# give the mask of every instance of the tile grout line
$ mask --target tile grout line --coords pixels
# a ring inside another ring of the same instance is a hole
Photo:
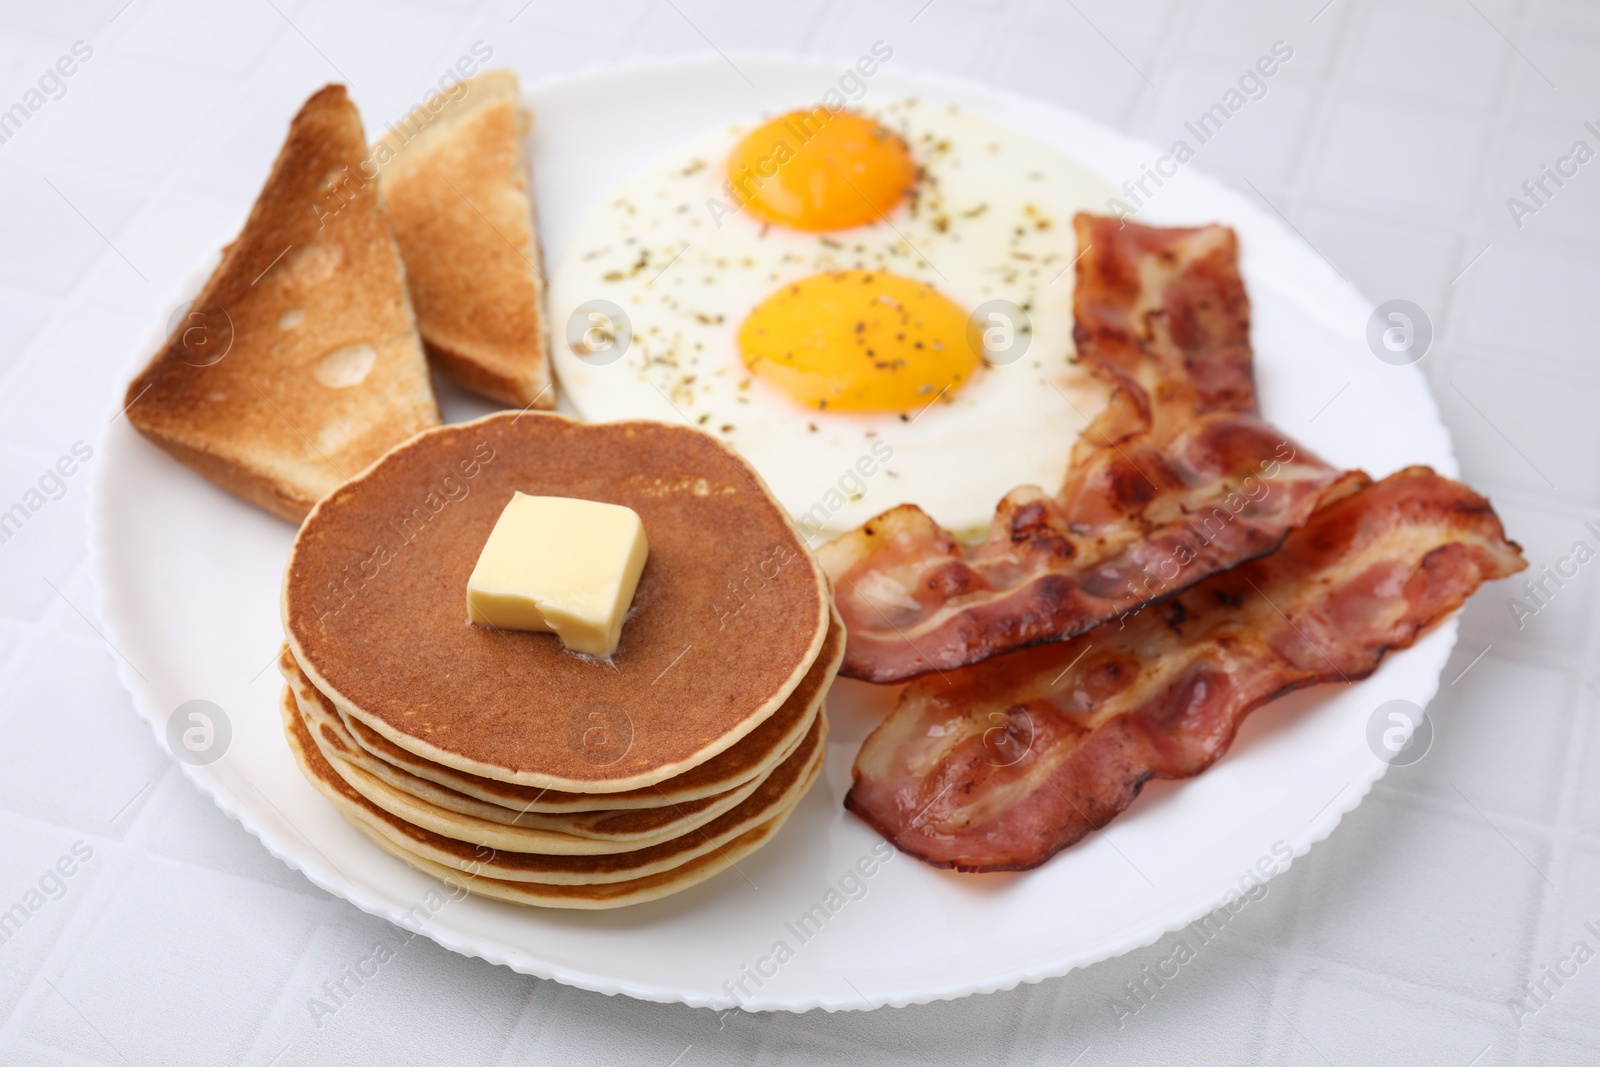
[[[181,160],[198,139],[223,122],[240,101],[249,97],[256,76],[288,31],[280,25],[275,29],[278,39],[265,49],[251,72],[234,83],[237,90],[230,95],[230,107],[218,108],[212,122],[196,130],[173,155],[165,174],[155,179],[133,178],[97,167],[57,159],[35,149],[30,153],[25,146],[20,161],[41,176],[58,169],[97,181],[104,185],[133,192],[140,204],[117,235],[139,221],[165,196],[168,203],[177,203],[184,199],[175,195]],[[108,249],[97,256],[65,297],[51,299],[55,305],[45,326],[0,377],[0,390],[7,388],[11,379],[38,352],[44,338],[58,330],[61,324],[90,303],[89,295],[105,274]],[[107,42],[95,39],[107,30],[109,23],[98,27],[85,38],[102,46]],[[116,318],[128,318],[131,323],[136,318],[112,311]],[[34,296],[29,290],[17,290]]]

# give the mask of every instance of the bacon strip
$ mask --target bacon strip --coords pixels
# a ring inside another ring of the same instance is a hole
[[[1181,591],[1207,575],[1273,551],[1330,490],[1345,491],[1340,474],[1255,416],[1247,298],[1237,268],[1237,238],[1228,228],[1156,229],[1080,213],[1075,222],[1081,254],[1077,269],[1075,340],[1080,360],[1114,385],[1113,398],[1076,444],[1063,486],[1053,498],[1032,485],[1018,488],[1001,501],[985,541],[964,545],[913,504],[896,507],[819,549],[849,634],[842,674],[879,683],[902,681],[935,670],[948,670],[1028,645],[1070,637],[1138,607]]]
[[[1037,866],[1126,809],[1147,779],[1196,776],[1226,752],[1242,719],[1253,709],[1300,686],[1367,677],[1390,649],[1408,647],[1422,631],[1459,606],[1482,582],[1515,574],[1526,565],[1485,499],[1424,467],[1412,467],[1324,506],[1274,554],[1209,579],[1170,601],[1067,642],[1027,649],[908,686],[896,710],[870,735],[859,753],[846,806],[907,853],[938,867],[970,871],[1022,870]]]

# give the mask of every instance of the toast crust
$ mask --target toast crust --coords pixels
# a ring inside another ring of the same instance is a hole
[[[546,346],[543,267],[529,190],[529,170],[522,143],[529,123],[514,73],[488,71],[416,110],[373,147],[391,223],[406,265],[420,332],[436,369],[465,388],[518,408],[553,408],[556,398]]]
[[[220,263],[168,340],[128,387],[128,418],[140,432],[201,475],[296,524],[319,498],[400,442],[440,421],[405,284],[404,269],[384,214],[358,114],[342,86],[329,85],[309,98],[291,123],[288,136],[238,238],[224,249]]]

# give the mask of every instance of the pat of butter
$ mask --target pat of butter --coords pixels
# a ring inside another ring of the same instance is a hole
[[[629,507],[576,498],[532,496],[517,492],[501,513],[469,578],[467,596],[469,622],[501,628],[554,633],[568,649],[602,657],[613,654],[649,551],[640,516]]]

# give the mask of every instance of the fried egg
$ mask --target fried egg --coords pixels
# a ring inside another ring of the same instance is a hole
[[[799,111],[747,126],[723,129],[687,144],[623,181],[580,225],[553,275],[549,300],[557,372],[570,403],[588,420],[643,418],[686,421],[724,440],[748,459],[807,533],[819,538],[849,529],[902,502],[917,503],[948,529],[968,534],[985,528],[999,499],[1017,485],[1059,486],[1073,443],[1107,399],[1106,387],[1075,363],[1072,341],[1073,214],[1104,204],[1111,191],[1084,167],[1033,138],[954,107],[908,99],[871,111]]]

